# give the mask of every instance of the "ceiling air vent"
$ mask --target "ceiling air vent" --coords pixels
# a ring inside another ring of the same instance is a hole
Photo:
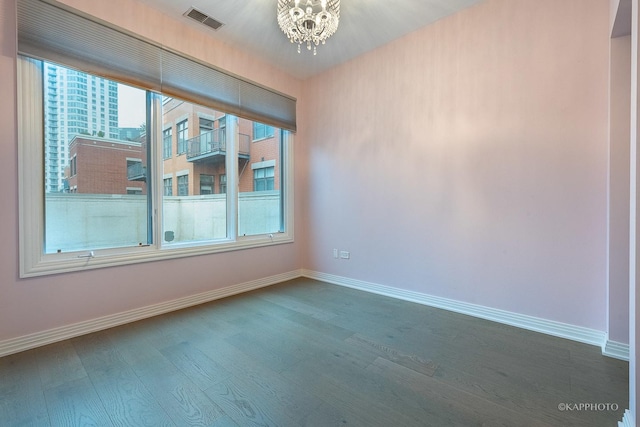
[[[188,11],[184,13],[184,16],[188,17],[213,29],[218,30],[224,24],[212,18],[206,14],[192,7]]]

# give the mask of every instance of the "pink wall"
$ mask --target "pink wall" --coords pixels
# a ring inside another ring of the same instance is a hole
[[[305,111],[319,126],[310,126],[304,136],[309,152],[309,183],[306,222],[311,224],[304,268],[501,309],[600,330],[606,328],[609,1],[605,0],[488,0],[309,80],[303,96],[316,102]],[[332,248],[351,250],[351,260],[332,259]]]
[[[302,268],[378,283],[601,330],[606,330],[607,143],[609,3],[605,0],[488,0],[310,80],[303,91],[301,82],[134,0],[102,2],[67,0],[63,2],[220,67],[299,98],[299,130],[296,140],[296,244],[24,280],[17,279],[17,154],[16,145],[14,0],[0,0],[0,76],[0,93],[14,94],[12,102],[0,104],[0,124],[4,130],[0,150],[0,177],[8,202],[0,204],[0,265],[0,340],[2,340]],[[351,250],[352,260],[332,259],[332,248]],[[305,126],[305,117],[312,117],[314,122]]]
[[[18,206],[15,47],[15,0],[0,0],[0,91],[5,99],[0,105],[0,126],[3,131],[0,140],[0,180],[3,190],[0,206],[0,326],[0,341],[153,304],[274,275],[301,269],[302,238],[298,238],[295,243],[214,255],[140,264],[132,266],[111,268],[22,280],[18,279]],[[223,68],[295,97],[300,97],[300,82],[281,72],[227,46],[218,44],[203,33],[194,30],[133,0],[113,0],[108,2],[70,1],[68,3],[94,13],[102,19],[108,20]],[[300,178],[301,171],[296,168],[296,178]],[[303,212],[298,204],[295,212]]]

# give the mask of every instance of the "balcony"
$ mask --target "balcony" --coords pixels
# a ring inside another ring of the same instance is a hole
[[[140,162],[135,162],[127,167],[127,179],[130,181],[139,181],[146,182],[146,167]]]
[[[226,135],[225,130],[214,129],[214,130],[204,133],[196,137],[187,140],[187,160],[191,162],[212,163],[219,161],[223,161],[226,154]],[[249,159],[250,141],[249,135],[239,134],[239,158],[245,159]]]

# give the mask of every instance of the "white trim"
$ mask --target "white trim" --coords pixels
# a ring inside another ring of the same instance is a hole
[[[187,113],[180,116],[173,120],[173,124],[171,124],[176,126],[176,135],[178,134],[177,125],[181,123],[186,121],[187,123],[186,131],[187,130],[189,129],[189,113]]]
[[[602,350],[602,354],[606,356],[618,359],[625,361],[629,361],[629,344],[619,343],[621,342],[612,341],[607,338],[604,343]]]
[[[202,118],[208,120],[214,121],[217,120],[217,119],[214,114],[209,114],[205,112],[202,112],[198,111],[197,113],[196,111],[196,115],[199,119]]]
[[[325,282],[447,310],[571,340],[603,347],[603,355],[624,360],[629,359],[629,345],[606,340],[606,336],[604,332],[506,311],[434,296],[329,274],[309,270],[301,269],[194,295],[183,297],[178,299],[107,316],[11,339],[0,341],[0,357],[117,326],[215,300],[265,287],[300,277],[305,277]],[[618,427],[635,426],[632,416],[628,410]]]
[[[175,176],[178,177],[182,176],[189,175],[189,169],[182,169],[184,170],[177,171],[175,172]]]
[[[307,270],[303,270],[302,276],[339,285],[412,302],[443,309],[492,321],[575,341],[602,347],[606,336],[604,332],[592,329],[539,318],[469,303],[454,300],[387,286],[339,276]]]
[[[622,421],[618,422],[618,427],[634,427],[636,426],[635,421],[632,414],[631,414],[630,410],[626,409],[623,417]]]
[[[277,161],[273,160],[267,160],[265,161],[264,161],[252,163],[251,168],[252,170],[265,168],[270,167],[275,167]]]
[[[11,339],[0,341],[0,357],[68,339],[82,335],[106,329],[193,306],[234,295],[265,287],[302,276],[299,269],[289,272],[205,292],[153,305],[77,323]]]

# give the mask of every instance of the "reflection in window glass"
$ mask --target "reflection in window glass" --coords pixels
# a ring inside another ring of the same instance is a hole
[[[147,160],[145,131],[143,125],[146,108],[145,92],[140,90],[64,67],[45,62],[43,67],[44,87],[43,97],[44,119],[45,253],[76,251],[139,245],[150,243],[148,232]],[[126,106],[127,112],[121,112]]]

